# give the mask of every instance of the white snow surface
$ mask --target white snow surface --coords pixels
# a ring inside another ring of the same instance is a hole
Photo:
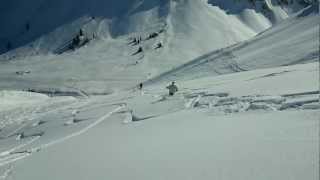
[[[0,52],[5,52],[5,44],[9,39],[13,44],[13,50],[0,55],[0,180],[44,180],[68,180],[109,179],[116,180],[135,179],[139,180],[162,179],[184,180],[189,179],[211,180],[215,179],[228,180],[232,179],[261,180],[319,180],[320,127],[319,80],[319,55],[318,8],[316,3],[294,0],[287,5],[274,0],[252,1],[220,0],[124,0],[62,1],[37,0],[30,2],[19,0],[4,2],[0,8],[0,22],[5,25],[0,30]],[[84,29],[86,37],[94,34],[98,37],[81,48],[60,54],[56,53],[57,48],[73,38],[80,28]],[[166,87],[172,81],[176,81],[179,91],[173,96],[169,96]],[[135,47],[130,43],[131,38],[142,36],[142,42]],[[140,45],[143,49],[143,53],[132,55]],[[160,31],[157,37],[148,39],[149,34]],[[30,23],[29,32],[23,30],[26,22]],[[136,87],[141,81],[144,85],[141,91]],[[154,49],[159,41],[163,44],[162,48]]]
[[[109,1],[99,0],[86,1],[84,0],[71,0],[67,1],[59,0],[55,1],[47,0],[36,0],[31,2],[27,2],[23,0],[13,0],[1,3],[0,16],[0,21],[3,26],[0,31],[1,37],[0,52],[5,52],[6,42],[10,42],[14,48],[19,47],[38,39],[36,42],[30,44],[33,52],[29,52],[29,54],[45,52],[50,51],[60,44],[67,40],[78,31],[77,28],[83,27],[90,33],[95,32],[101,36],[106,37],[115,37],[130,33],[136,32],[142,34],[160,27],[165,23],[169,26],[170,31],[176,35],[171,42],[174,45],[183,41],[184,37],[191,37],[197,42],[203,43],[203,40],[216,40],[215,45],[210,44],[211,48],[223,47],[255,35],[255,33],[260,32],[274,24],[279,22],[286,18],[291,14],[299,10],[307,4],[296,3],[300,0],[295,0],[288,5],[269,0],[257,1],[251,2],[247,0],[242,1],[226,0],[150,0],[107,0]],[[204,43],[201,47],[193,46],[198,51],[208,50]],[[25,30],[28,23],[30,30]],[[215,35],[207,36],[203,36],[208,33]],[[92,21],[91,17],[96,17]]]
[[[136,30],[113,37],[102,35],[85,46],[73,52],[67,52],[60,55],[51,54],[47,55],[41,53],[30,57],[27,53],[34,52],[28,45],[9,52],[0,56],[5,61],[0,61],[0,89],[35,89],[39,91],[54,89],[58,91],[79,92],[79,90],[88,94],[109,94],[125,88],[131,88],[140,82],[148,80],[158,76],[163,77],[168,80],[166,76],[190,79],[210,75],[217,75],[254,69],[310,62],[315,62],[318,55],[317,44],[319,37],[317,31],[318,20],[314,6],[309,6],[292,15],[266,31],[261,32],[263,28],[258,31],[254,31],[243,21],[239,14],[227,13],[214,4],[208,4],[203,1],[188,1],[182,2],[170,1],[172,11],[167,18],[148,30]],[[42,37],[49,40],[40,40],[42,45],[54,48],[60,44],[52,41],[63,40],[65,35],[71,38],[69,31],[76,31],[76,26],[70,25],[65,25],[55,32],[50,33]],[[148,40],[143,40],[141,44],[136,46],[130,45],[130,38],[142,36],[142,40],[150,34],[161,30],[165,30],[158,37]],[[140,18],[142,24],[153,24],[159,21],[151,20],[146,14],[154,15],[156,9],[143,12]],[[242,11],[233,10],[241,14],[250,11],[250,18],[261,18],[266,17],[249,8]],[[92,22],[99,26],[105,24],[98,29],[108,30],[105,20],[100,23]],[[143,48],[145,52],[135,55],[131,55],[137,51],[139,45]],[[257,23],[249,18],[248,22],[256,24],[252,27],[258,27],[258,23],[264,23],[261,19]],[[158,42],[163,42],[163,48],[154,49]],[[92,32],[86,29],[87,34]],[[83,21],[89,20],[87,16]],[[169,72],[174,71],[174,76]],[[190,72],[186,75],[183,71]],[[255,36],[259,31],[260,35]]]
[[[8,110],[14,108],[24,106],[22,105],[29,106],[30,104],[34,104],[43,102],[47,100],[48,98],[48,97],[42,94],[31,93],[18,91],[1,91],[0,98],[2,103],[0,105],[0,109],[3,110]]]
[[[318,80],[318,63],[307,64],[251,71],[179,82],[180,91],[174,97],[168,97],[164,86],[152,85],[142,91],[123,91],[107,96],[102,96],[79,100],[75,103],[71,101],[63,106],[54,107],[48,112],[41,111],[30,120],[25,120],[24,124],[14,124],[9,127],[13,130],[18,129],[16,134],[24,133],[24,138],[17,141],[14,134],[7,135],[5,126],[0,143],[0,165],[3,172],[9,171],[6,179],[124,179],[271,179],[319,179],[319,157],[319,109],[304,109],[305,105],[317,103],[319,99]],[[65,121],[71,121],[74,110],[78,111],[74,123],[65,125]],[[275,76],[264,76],[271,73],[280,73]],[[291,72],[280,74],[286,70]]]

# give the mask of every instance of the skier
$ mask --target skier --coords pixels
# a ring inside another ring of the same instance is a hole
[[[169,91],[169,95],[172,96],[178,91],[178,88],[175,84],[175,82],[172,82],[171,85],[170,85],[166,87]]]
[[[139,90],[142,90],[143,86],[143,83],[140,83],[139,86]]]

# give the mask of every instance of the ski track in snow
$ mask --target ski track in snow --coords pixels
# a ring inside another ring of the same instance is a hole
[[[25,158],[32,154],[32,153],[37,152],[44,149],[57,144],[65,141],[69,139],[80,135],[85,133],[105,120],[109,117],[116,112],[120,110],[125,106],[121,105],[108,113],[101,117],[93,123],[78,131],[59,139],[50,142],[31,149],[30,150],[26,150],[19,152],[14,152],[22,148],[31,144],[37,140],[42,136],[37,136],[34,138],[23,144],[17,146],[9,150],[0,153],[0,167],[10,164],[17,161]],[[6,177],[6,173],[4,175],[0,177]]]
[[[33,148],[33,152],[35,150],[37,151],[42,149],[47,148],[51,146],[65,141],[73,137],[78,136],[86,132],[92,128],[96,126],[105,120],[113,114],[118,111],[122,109],[124,107],[122,106],[121,106],[117,108],[103,116],[93,123],[91,124],[79,131],[71,134],[65,137],[51,142],[40,146],[41,147],[35,148]]]
[[[44,112],[38,113],[41,109],[42,111],[41,107],[37,107],[29,113],[32,114],[28,116],[28,115],[23,114],[24,117],[18,122],[22,122],[24,124],[18,127],[14,130],[8,134],[3,136],[5,138],[11,137],[11,136],[15,135],[19,131],[25,127],[26,127],[31,124],[28,121],[28,119],[34,120],[35,119],[40,119],[45,116],[51,113],[54,113],[67,108],[67,107],[71,107],[73,105],[80,102],[77,101],[76,102],[72,102],[69,104],[64,104],[64,102],[60,102],[63,104],[58,103],[59,107],[49,110],[46,109],[49,107],[44,107]],[[53,106],[56,106],[54,103]],[[4,125],[3,129],[5,127]],[[14,123],[16,123],[15,121]]]
[[[0,163],[1,161],[1,157],[3,157],[9,155],[15,151],[16,151],[22,148],[31,144],[35,141],[39,139],[41,136],[37,136],[33,138],[27,142],[23,144],[17,146],[11,149],[0,153]]]

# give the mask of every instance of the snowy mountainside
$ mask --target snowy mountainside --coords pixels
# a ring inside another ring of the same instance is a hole
[[[83,27],[87,28],[88,33],[100,33],[100,36],[110,36],[115,37],[135,32],[147,33],[148,29],[153,28],[160,22],[164,23],[168,23],[173,30],[174,34],[181,38],[192,37],[202,43],[205,38],[211,38],[206,41],[215,40],[216,45],[210,48],[220,48],[248,38],[253,36],[257,33],[286,18],[292,13],[306,5],[297,5],[296,0],[291,4],[281,3],[274,1],[267,0],[261,1],[236,1],[232,0],[220,1],[213,1],[199,0],[195,1],[187,0],[137,0],[105,1],[101,0],[87,1],[62,1],[38,0],[31,3],[20,0],[13,0],[2,4],[3,9],[0,13],[0,22],[4,25],[0,32],[1,45],[0,51],[5,52],[8,41],[13,48],[21,47],[39,38],[37,43],[29,44],[37,53],[50,50],[78,31],[79,28]],[[203,38],[203,34],[212,34],[209,36]],[[204,44],[202,48],[207,48],[208,44]],[[91,21],[91,17],[98,18]],[[104,29],[102,33],[98,31]],[[28,30],[25,29],[28,24]],[[47,34],[51,32],[51,36]],[[220,36],[224,33],[223,37]]]
[[[28,2],[23,0],[13,0],[0,7],[0,21],[7,25],[0,32],[6,37],[12,38],[12,50],[0,56],[0,180],[44,180],[77,180],[100,179],[125,180],[129,179],[150,180],[182,180],[189,179],[210,180],[214,179],[225,180],[235,179],[258,180],[319,180],[319,143],[320,121],[319,62],[315,62],[318,56],[318,4],[305,0],[114,0],[78,0],[36,0]],[[74,36],[81,33],[89,37],[96,36],[80,46],[66,46],[76,40]],[[176,81],[179,90],[173,96],[169,95],[167,87],[171,80]],[[20,19],[21,13],[37,15],[31,20],[27,15]],[[27,33],[22,29],[27,28],[26,20],[30,22]],[[140,90],[136,85],[142,82],[143,86]]]
[[[193,79],[206,76],[212,76],[243,71],[248,71],[260,68],[266,68],[290,65],[294,64],[314,62],[318,60],[319,53],[318,44],[319,40],[318,29],[318,7],[314,6],[310,6],[297,13],[291,17],[285,20],[273,27],[259,34],[251,39],[229,47],[223,48],[201,56],[187,63],[177,67],[156,77],[149,81],[159,82],[159,80],[168,81],[178,79]]]
[[[0,22],[4,22],[6,28],[0,30],[5,37],[11,37],[10,33],[23,29],[26,19],[19,19],[19,12],[25,12],[26,14],[35,8],[44,14],[37,13],[35,25],[30,21],[30,30],[21,38],[17,38],[23,46],[1,55],[0,78],[1,89],[37,89],[42,91],[67,89],[69,91],[79,91],[79,89],[92,94],[108,94],[124,88],[132,87],[139,83],[190,61],[204,54],[247,40],[251,44],[249,39],[269,28],[273,25],[282,24],[289,17],[294,17],[296,12],[306,6],[297,3],[286,5],[273,1],[259,1],[253,3],[248,1],[229,1],[182,0],[168,1],[164,0],[144,1],[103,1],[101,5],[99,0],[91,1],[39,1],[23,6],[27,2],[16,0],[7,4],[5,11],[1,11],[7,19],[1,19]],[[90,38],[94,32],[97,37],[84,46],[74,51],[70,51],[59,55],[53,53],[77,34],[80,28],[84,28],[84,34]],[[57,21],[54,28],[41,22],[45,21],[51,25],[47,18]],[[266,13],[258,4],[268,4],[270,11]],[[133,38],[142,38],[140,44],[135,45],[131,43]],[[269,15],[271,11],[279,17],[283,21],[272,19]],[[21,24],[16,28],[12,27],[12,31],[7,29],[12,21],[16,21],[15,25]],[[160,32],[157,37],[148,39],[151,33]],[[163,44],[163,48],[155,49],[158,43]],[[135,54],[140,46],[144,52]],[[57,15],[52,12],[56,12],[63,6],[62,11]],[[14,2],[22,5],[13,7]],[[312,32],[307,38],[314,37]],[[269,45],[265,43],[260,44],[264,47]],[[33,31],[34,27],[38,31]],[[256,67],[265,67],[257,65]]]

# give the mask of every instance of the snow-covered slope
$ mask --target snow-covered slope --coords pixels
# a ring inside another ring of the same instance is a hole
[[[319,179],[319,75],[319,63],[315,62],[318,56],[318,8],[314,2],[302,0],[243,0],[109,0],[68,0],[36,0],[28,2],[24,0],[11,0],[0,5],[0,23],[5,24],[1,29],[0,52],[4,52],[7,41],[12,41],[13,50],[0,56],[0,180],[86,179],[109,179],[116,180],[137,179],[141,180],[158,179],[180,180],[191,179],[210,180],[214,179],[281,180]],[[98,36],[81,48],[60,53],[61,47],[78,33],[81,27],[87,37],[94,35]],[[173,80],[177,82],[179,92],[173,96],[168,96],[167,83]],[[136,85],[144,80],[143,90],[137,90]],[[131,40],[141,37],[141,42],[136,45]],[[160,41],[164,47],[155,49]],[[140,46],[144,52],[135,54]],[[155,37],[147,38],[153,33],[158,33]]]
[[[201,44],[197,51],[203,51],[208,50],[208,44],[211,40],[215,41],[214,45],[210,44],[210,50],[223,47],[248,38],[278,22],[288,17],[291,13],[301,9],[305,5],[279,3],[269,0],[253,2],[247,0],[243,1],[225,0],[227,1],[213,1],[199,0],[195,1],[187,0],[135,0],[107,1],[99,0],[89,1],[79,0],[61,1],[40,0],[29,2],[21,0],[2,2],[2,8],[0,12],[0,22],[3,28],[0,31],[1,47],[0,51],[5,53],[7,42],[11,43],[12,48],[20,47],[37,39],[40,39],[35,43],[29,44],[37,53],[50,50],[65,41],[70,39],[81,27],[87,30],[90,35],[95,32],[102,36],[110,36],[115,37],[135,32],[146,34],[165,23],[168,23],[170,29],[177,40],[181,39],[192,38]],[[179,41],[171,43],[183,43],[186,41]],[[92,21],[92,17],[97,18]]]
[[[165,88],[153,85],[142,91],[123,91],[113,95],[66,101],[62,104],[41,104],[29,106],[29,113],[19,116],[24,123],[12,123],[2,129],[0,143],[0,178],[8,180],[13,179],[32,179],[36,180],[73,179],[81,180],[92,179],[111,179],[115,180],[136,179],[146,180],[157,179],[183,180],[188,178],[205,180],[218,179],[244,179],[253,180],[257,179],[294,180],[306,179],[315,180],[319,179],[319,122],[318,83],[318,63],[306,64],[258,70],[204,78],[188,81],[178,81],[179,91],[174,97],[168,97]],[[51,102],[57,102],[54,97]]]
[[[272,1],[250,3],[246,1],[237,2],[231,1],[203,1],[183,0],[179,1],[136,1],[125,4],[122,10],[116,1],[110,1],[110,6],[99,6],[96,14],[82,12],[82,7],[98,6],[99,2],[94,0],[91,5],[88,1],[67,4],[63,7],[67,9],[79,4],[79,8],[75,12],[65,10],[71,14],[61,12],[61,17],[56,15],[52,17],[49,10],[43,16],[39,16],[39,23],[48,18],[60,19],[58,24],[63,24],[49,34],[45,34],[30,44],[4,54],[0,58],[5,60],[11,59],[11,61],[1,61],[0,79],[1,89],[60,89],[76,91],[83,90],[89,93],[110,93],[125,88],[134,86],[140,82],[144,81],[214,50],[247,40],[249,41],[235,46],[238,51],[228,50],[226,55],[217,62],[212,63],[213,68],[219,69],[219,73],[234,72],[230,67],[240,70],[274,66],[297,62],[302,58],[313,59],[316,41],[308,41],[317,37],[315,30],[317,17],[313,14],[307,14],[300,18],[293,14],[304,6],[295,4],[287,6],[281,6]],[[99,37],[78,50],[60,55],[50,54],[46,56],[46,52],[52,52],[69,40],[78,32],[81,27],[89,37],[94,31]],[[66,1],[57,1],[46,7],[52,11],[60,7]],[[130,42],[130,38],[142,36],[142,42],[134,47]],[[290,15],[290,18],[280,22],[269,17],[271,11],[284,19]],[[276,22],[275,28],[262,34],[256,38],[248,40],[269,27]],[[104,14],[103,8],[110,8],[118,5],[120,9]],[[284,58],[280,60],[271,61],[273,52]],[[132,55],[140,45],[145,52],[136,55]],[[157,37],[146,40],[149,34],[161,31]],[[7,7],[14,8],[20,8],[23,13],[28,6],[15,7],[9,3]],[[161,49],[154,49],[159,41],[164,45]],[[65,17],[74,17],[75,21],[65,22]],[[270,11],[265,12],[263,4],[268,5]],[[32,32],[31,27],[29,32],[37,36],[43,33]],[[12,31],[3,32],[4,35],[15,31],[15,27]],[[280,35],[286,42],[278,41]],[[202,62],[201,58],[195,59],[196,63]],[[275,44],[269,53],[271,43]],[[251,51],[256,45],[258,51]],[[284,12],[288,16],[281,16]],[[284,48],[284,55],[280,52]],[[8,12],[4,17],[10,16]],[[307,31],[302,28],[309,27]],[[10,23],[3,19],[4,23]],[[13,18],[15,13],[11,13]],[[297,36],[292,34],[302,34]]]
[[[201,56],[187,63],[177,67],[170,71],[166,72],[151,80],[159,82],[160,79],[167,81],[184,78],[185,79],[190,79],[205,76],[209,76],[235,72],[253,70],[252,69],[273,67],[289,65],[300,63],[314,62],[318,60],[319,54],[319,34],[318,30],[319,18],[317,15],[318,10],[316,6],[310,6],[291,17],[285,20],[273,27],[263,32],[251,39],[229,47],[220,49]]]

